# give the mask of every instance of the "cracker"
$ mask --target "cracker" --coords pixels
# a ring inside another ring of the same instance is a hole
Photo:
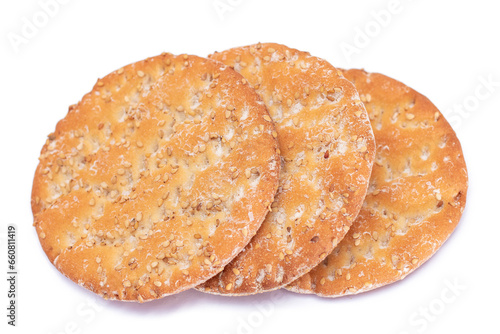
[[[32,195],[34,222],[41,244],[51,262],[65,275],[82,286],[106,298],[144,301],[158,298],[196,286],[222,270],[225,265],[238,254],[256,232],[268,212],[278,185],[280,166],[277,140],[273,136],[275,128],[261,99],[237,72],[215,61],[194,56],[163,54],[124,67],[99,80],[93,89],[76,105],[71,107],[66,117],[59,122],[43,148],[35,176]]]
[[[289,283],[315,266],[329,254],[346,232],[358,213],[366,193],[374,156],[374,138],[366,111],[354,86],[326,61],[303,52],[276,44],[258,44],[215,53],[211,57],[233,67],[244,76],[264,100],[275,124],[282,157],[282,171],[279,189],[270,213],[256,235],[242,253],[219,274],[198,288],[202,291],[216,294],[245,295],[276,289]]]
[[[468,184],[466,167],[460,144],[453,130],[440,112],[427,98],[403,84],[382,74],[368,73],[361,70],[349,70],[344,72],[345,76],[355,84],[370,116],[377,144],[377,151],[368,193],[359,215],[349,232],[334,251],[317,267],[288,286],[288,290],[304,293],[313,293],[326,297],[334,297],[368,291],[404,278],[431,257],[446,240],[457,225],[464,209]]]

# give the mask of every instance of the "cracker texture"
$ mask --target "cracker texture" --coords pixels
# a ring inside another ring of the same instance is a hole
[[[205,281],[222,270],[224,266],[240,252],[256,232],[268,212],[278,186],[280,166],[278,144],[273,135],[275,128],[261,99],[237,72],[216,61],[188,55],[175,56],[166,53],[124,67],[97,81],[93,89],[77,105],[71,106],[66,117],[59,122],[43,147],[33,183],[32,204],[34,223],[42,246],[50,261],[65,275],[82,286],[106,298],[142,302],[185,290]]]
[[[369,73],[362,70],[346,70],[344,75],[355,84],[368,111],[377,143],[377,151],[368,193],[359,215],[346,236],[329,256],[320,265],[285,288],[300,293],[312,293],[326,297],[335,297],[363,292],[403,279],[430,258],[448,238],[458,224],[465,206],[468,183],[467,171],[460,143],[451,127],[436,107],[425,97],[402,83],[381,74]]]
[[[325,258],[343,237],[358,213],[366,193],[374,157],[375,143],[368,116],[355,88],[337,69],[327,62],[308,53],[271,43],[235,48],[209,56],[230,66],[243,75],[263,99],[275,124],[282,157],[282,172],[277,196],[271,206],[272,210],[251,242],[221,273],[197,288],[208,293],[228,295],[247,295],[276,289],[287,284],[308,271]]]

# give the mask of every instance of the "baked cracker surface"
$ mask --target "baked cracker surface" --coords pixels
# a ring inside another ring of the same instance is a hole
[[[355,88],[337,69],[327,62],[308,53],[274,43],[260,44],[236,48],[209,56],[230,66],[243,75],[263,99],[275,124],[282,157],[282,170],[278,193],[272,205],[272,210],[251,242],[221,273],[197,288],[204,292],[228,295],[247,295],[276,289],[287,284],[308,271],[325,258],[343,237],[358,213],[366,193],[373,162],[375,146],[373,134],[367,114]]]
[[[97,81],[93,89],[77,105],[71,106],[66,117],[59,122],[43,147],[33,183],[32,202],[34,222],[41,244],[49,259],[59,271],[80,285],[106,298],[142,302],[185,290],[203,282],[222,270],[225,265],[238,254],[256,232],[268,212],[277,188],[280,168],[278,146],[274,126],[261,99],[237,72],[216,61],[188,55],[175,56],[166,53],[124,67]]]
[[[293,292],[312,293],[326,297],[334,297],[363,292],[403,279],[430,258],[448,238],[458,224],[465,206],[468,183],[467,171],[460,143],[453,130],[439,110],[424,96],[400,82],[383,75],[356,69],[344,71],[344,75],[355,84],[370,116],[377,144],[377,151],[369,188],[363,207],[347,235],[324,261],[311,271],[286,287]]]

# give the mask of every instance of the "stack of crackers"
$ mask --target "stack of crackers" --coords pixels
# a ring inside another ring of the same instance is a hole
[[[125,66],[98,80],[92,91],[84,96],[57,125],[44,144],[35,174],[31,201],[35,226],[42,248],[56,268],[71,280],[105,298],[144,302],[193,288],[209,293],[233,296],[255,294],[280,288],[332,298],[370,290],[402,279],[429,259],[453,232],[464,210],[468,183],[466,167],[458,138],[441,113],[427,98],[401,83],[381,74],[338,69],[322,59],[283,45],[261,43],[212,54],[207,58],[167,53]]]

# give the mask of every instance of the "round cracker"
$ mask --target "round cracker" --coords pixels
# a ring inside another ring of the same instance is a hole
[[[34,180],[32,199],[34,222],[41,244],[49,259],[63,274],[84,287],[107,298],[144,301],[158,298],[196,286],[222,270],[225,265],[238,254],[256,232],[268,211],[278,185],[280,165],[275,129],[261,100],[240,74],[220,63],[195,56],[163,54],[124,67],[99,80],[92,91],[76,105],[71,107],[66,117],[60,121],[43,148]]]
[[[424,96],[403,84],[382,74],[368,73],[361,70],[349,70],[344,72],[345,76],[355,84],[370,116],[377,144],[377,151],[368,193],[359,215],[346,236],[334,251],[320,265],[288,286],[288,290],[304,293],[313,293],[326,297],[334,297],[368,291],[404,278],[431,257],[452,233],[458,223],[464,209],[468,182],[466,166],[460,144],[453,130],[438,109]]]
[[[258,44],[215,53],[211,57],[233,67],[244,76],[264,100],[275,124],[282,156],[282,171],[278,193],[272,205],[272,211],[248,246],[220,274],[197,288],[208,293],[234,295],[245,295],[276,289],[289,283],[315,266],[326,257],[342,238],[357,215],[366,193],[374,156],[375,144],[367,113],[354,86],[326,61],[303,52],[276,44]]]

